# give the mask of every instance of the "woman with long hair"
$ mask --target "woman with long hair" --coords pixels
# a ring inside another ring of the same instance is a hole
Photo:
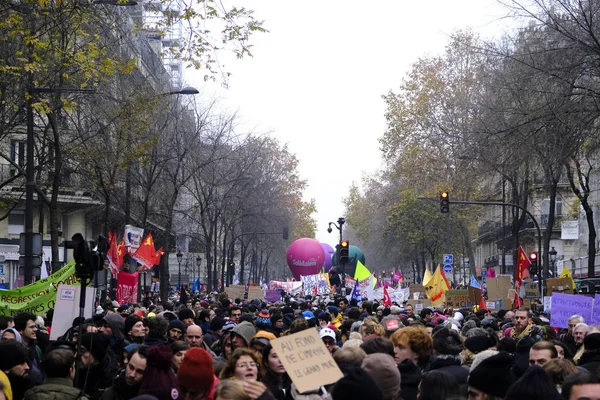
[[[262,354],[263,366],[265,371],[265,375],[263,381],[269,390],[277,400],[291,399],[291,380],[284,367],[278,355],[272,345],[268,344],[264,349]]]
[[[177,372],[185,354],[189,350],[190,346],[187,342],[181,341],[175,341],[170,345],[173,355],[172,362],[172,366],[175,373]]]
[[[257,381],[261,381],[264,375],[261,355],[256,351],[249,348],[238,348],[230,356],[220,374],[219,379],[237,379],[250,382]]]

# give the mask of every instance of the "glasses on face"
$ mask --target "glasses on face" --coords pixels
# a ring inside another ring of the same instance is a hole
[[[244,362],[236,365],[236,368],[253,368],[258,367],[258,364],[254,362]]]

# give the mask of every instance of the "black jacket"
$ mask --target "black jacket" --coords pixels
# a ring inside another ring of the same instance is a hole
[[[421,369],[411,361],[412,360],[407,359],[398,365],[401,377],[401,391],[398,397],[404,400],[416,400],[418,393],[418,387],[422,377]]]
[[[460,356],[443,356],[434,359],[431,364],[430,371],[436,370],[444,372],[454,377],[459,385],[460,391],[462,395],[466,396],[468,391],[467,382],[469,374],[469,371],[461,366]]]

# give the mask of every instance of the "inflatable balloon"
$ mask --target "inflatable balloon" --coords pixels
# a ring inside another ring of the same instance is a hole
[[[288,249],[287,254],[287,263],[292,273],[296,280],[300,280],[300,276],[318,274],[323,266],[326,257],[324,249],[318,241],[310,238],[302,238],[293,242]]]
[[[332,258],[335,252],[334,248],[328,244],[326,243],[320,243],[325,253],[325,260],[323,266],[324,272],[328,273],[332,266]]]
[[[366,265],[365,260],[365,256],[361,249],[353,245],[349,245],[349,262],[345,266],[345,273],[353,278],[356,267],[356,263],[360,260],[363,265]],[[338,263],[337,252],[332,259],[332,265],[337,267]]]

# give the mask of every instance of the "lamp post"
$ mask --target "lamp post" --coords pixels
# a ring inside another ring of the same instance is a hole
[[[556,266],[556,262],[557,252],[553,246],[548,253],[548,254],[550,258],[550,261],[552,265],[553,276],[555,279],[557,275]]]
[[[181,264],[183,256],[183,255],[179,249],[177,253],[176,252],[176,256],[178,263],[178,284],[180,291],[181,289]]]
[[[335,222],[329,222],[328,225],[328,230],[327,228],[328,233],[331,233],[332,231],[331,225],[335,226],[339,231],[339,241],[340,243],[343,239],[342,234],[343,226],[345,222],[345,218],[341,217],[339,217],[337,221],[337,225]]]
[[[345,266],[341,265],[340,254],[340,249],[341,243],[343,239],[343,226],[346,221],[344,217],[338,217],[337,224],[333,222],[329,222],[327,231],[330,233],[332,232],[332,225],[336,227],[339,231],[339,241],[336,247],[336,251],[338,263],[341,267],[341,277],[339,286],[341,294],[345,296]]]

